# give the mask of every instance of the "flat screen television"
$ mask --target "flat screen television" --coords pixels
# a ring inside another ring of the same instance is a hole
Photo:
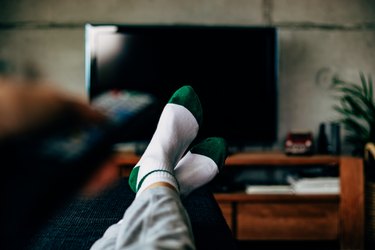
[[[220,136],[226,139],[230,147],[240,149],[255,146],[271,146],[277,141],[278,48],[277,29],[273,27],[250,27],[183,25],[136,25],[114,24],[85,24],[85,46],[86,82],[87,92],[90,100],[104,91],[115,89],[137,90],[153,94],[160,102],[160,108],[149,121],[139,128],[139,133],[132,135],[132,140],[142,142],[148,141],[154,132],[161,110],[175,90],[184,85],[192,85],[200,98],[203,109],[203,123],[196,140],[211,136]]]

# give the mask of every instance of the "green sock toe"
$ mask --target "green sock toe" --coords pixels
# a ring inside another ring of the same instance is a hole
[[[172,103],[177,104],[183,106],[189,110],[194,116],[200,126],[201,126],[203,118],[202,109],[201,104],[199,98],[191,86],[187,85],[185,85],[177,90],[172,96],[169,100],[168,103]]]
[[[139,166],[135,166],[132,170],[129,176],[128,182],[131,189],[136,193],[137,191],[137,181],[138,173],[140,168]]]
[[[219,169],[220,170],[224,165],[226,158],[228,154],[227,145],[226,141],[223,138],[219,137],[209,137],[204,140],[190,149],[191,153],[200,154],[206,156],[210,158],[215,162]]]

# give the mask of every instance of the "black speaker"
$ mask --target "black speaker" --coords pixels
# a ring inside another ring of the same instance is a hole
[[[317,153],[320,154],[328,154],[329,152],[329,141],[326,132],[326,125],[325,123],[321,123],[319,127],[319,131],[317,141]]]
[[[330,123],[330,150],[331,154],[336,155],[340,155],[341,153],[341,137],[340,128],[340,124],[335,122],[331,122],[333,123]]]

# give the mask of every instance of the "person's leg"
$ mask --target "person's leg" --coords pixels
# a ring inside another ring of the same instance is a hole
[[[182,204],[177,192],[171,188],[162,185],[147,189],[138,196],[126,211],[122,220],[118,223],[113,225],[107,229],[102,238],[95,242],[91,249],[195,249],[194,239],[190,224],[190,220]]]
[[[155,183],[160,187],[158,188],[151,186],[142,193],[132,204],[127,210],[123,218],[120,222],[109,227],[101,239],[96,242],[92,249],[120,249],[126,246],[127,249],[151,249],[156,247],[158,242],[170,246],[172,249],[195,248],[191,246],[193,236],[189,218],[175,190],[171,192],[171,188],[163,187],[169,185],[164,183]],[[179,161],[175,169],[175,174],[180,186],[180,196],[186,196],[196,189],[206,184],[213,179],[223,166],[227,155],[227,149],[225,139],[213,137],[204,140],[198,144],[192,147],[190,151]],[[157,222],[157,224],[149,225],[144,221],[150,221]]]
[[[228,153],[226,141],[220,137],[210,137],[203,140],[199,143],[193,146],[179,161],[174,169],[175,175],[180,187],[180,195],[184,197],[188,196],[192,191],[206,184],[214,178],[219,173],[225,162]],[[136,182],[130,182],[131,189],[136,192],[135,184],[131,184]]]
[[[129,179],[129,184],[133,191],[139,195],[143,190],[156,181],[158,182],[162,181],[170,184],[178,189],[178,183],[175,178],[173,172],[176,165],[197,135],[202,119],[202,108],[198,97],[193,89],[189,86],[183,86],[174,93],[164,108],[161,115],[155,132],[150,142],[138,163],[131,173]]]
[[[195,249],[194,242],[189,219],[179,197],[179,185],[174,173],[175,166],[197,134],[202,114],[199,99],[191,88],[185,86],[175,92],[163,111],[156,130],[146,150],[130,175],[129,184],[136,193],[136,198],[126,212],[122,221],[108,228],[103,237],[94,243],[91,249],[156,249],[160,248],[181,249]]]

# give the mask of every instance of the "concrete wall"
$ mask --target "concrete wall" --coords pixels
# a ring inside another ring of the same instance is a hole
[[[308,129],[317,134],[319,123],[331,121],[336,116],[331,107],[334,101],[328,88],[332,74],[338,74],[346,79],[358,82],[359,78],[358,71],[375,74],[375,1],[371,0],[215,0],[93,0],[21,0],[17,1],[7,0],[0,0],[0,60],[7,62],[10,71],[21,72],[27,65],[31,65],[41,72],[42,76],[51,80],[68,90],[85,97],[84,76],[84,24],[88,22],[109,22],[139,24],[203,24],[275,26],[280,29],[279,116],[279,142],[276,147],[280,145],[287,131],[294,129]]]

